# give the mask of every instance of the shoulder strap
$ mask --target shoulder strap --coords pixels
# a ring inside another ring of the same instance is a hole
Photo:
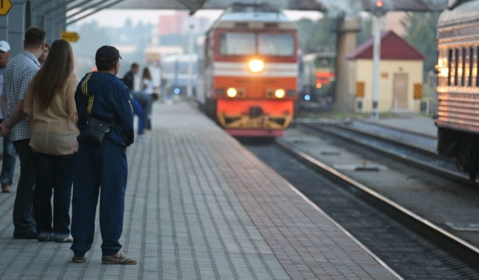
[[[88,103],[87,112],[88,116],[91,116],[91,113],[94,100],[94,95],[90,96],[88,93],[88,88],[87,84],[89,80],[93,73],[91,72],[89,73],[88,73],[81,85],[83,95],[88,98]]]

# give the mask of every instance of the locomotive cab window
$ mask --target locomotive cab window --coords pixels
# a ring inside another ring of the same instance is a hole
[[[459,64],[459,49],[455,49],[454,64],[455,71],[454,76],[454,85],[457,86],[459,85],[459,80],[458,82],[459,74],[458,76]]]
[[[289,34],[258,34],[258,52],[260,55],[273,56],[291,56],[295,54],[295,46],[294,37]]]
[[[466,48],[462,48],[462,57],[461,78],[461,84],[462,86],[466,86]]]
[[[255,34],[251,33],[225,33],[220,35],[220,48],[219,50],[221,55],[230,55],[234,56],[247,55],[255,55],[256,49]]]
[[[474,50],[471,46],[471,48],[469,48],[469,63],[468,80],[468,84],[471,88],[473,85],[473,74],[474,66]]]
[[[451,86],[452,84],[452,65],[453,55],[453,51],[454,50],[450,49],[448,51],[448,82],[448,86]]]

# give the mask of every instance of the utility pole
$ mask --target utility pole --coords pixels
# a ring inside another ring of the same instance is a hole
[[[381,0],[376,1],[376,2],[372,12],[373,12],[375,20],[375,25],[373,53],[373,81],[372,104],[372,113],[371,117],[374,119],[379,119],[379,107],[378,109],[379,101],[379,94],[380,72],[380,66],[381,44],[381,18],[387,11],[384,6],[384,2]]]
[[[188,67],[187,71],[188,75],[187,86],[187,98],[190,99],[193,97],[193,91],[192,87],[193,81],[192,82],[193,70],[193,46],[194,46],[193,42],[194,38],[193,33],[194,29],[194,25],[190,20],[189,31],[188,54]],[[192,19],[192,17],[189,18]]]

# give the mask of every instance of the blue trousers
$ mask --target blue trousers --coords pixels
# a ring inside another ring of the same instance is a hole
[[[3,160],[1,169],[0,180],[1,184],[4,185],[12,186],[16,159],[16,151],[14,146],[10,138],[11,137],[7,135],[3,137]]]
[[[96,146],[80,143],[77,155],[74,179],[72,206],[72,222],[71,231],[74,241],[71,248],[77,256],[81,256],[91,249],[94,240],[95,216],[97,203],[100,195],[100,207],[99,211],[100,219],[100,228],[103,241],[101,248],[103,255],[112,255],[118,252],[122,247],[119,241],[123,230],[124,202],[128,171],[128,167],[125,148],[112,143],[107,139],[105,139],[102,146]]]
[[[137,99],[133,98],[131,98],[131,101],[133,109],[135,115],[137,115],[139,120],[138,125],[138,135],[142,135],[143,134],[144,126],[144,111],[140,103]]]
[[[56,238],[67,238],[70,234],[70,214],[69,216],[73,175],[76,154],[60,156],[39,153],[35,153],[35,164],[36,168],[35,172],[36,184],[34,192],[34,199],[33,203],[37,228],[37,236],[41,238],[53,236]],[[54,190],[53,207],[53,221],[52,218],[52,209],[51,200]]]

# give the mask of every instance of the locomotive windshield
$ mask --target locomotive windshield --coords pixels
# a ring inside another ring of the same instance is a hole
[[[219,51],[221,55],[230,56],[253,55],[260,54],[258,55],[289,57],[295,55],[295,43],[294,36],[290,34],[274,34],[236,33],[230,32],[232,33],[224,33],[220,35],[220,46]]]

